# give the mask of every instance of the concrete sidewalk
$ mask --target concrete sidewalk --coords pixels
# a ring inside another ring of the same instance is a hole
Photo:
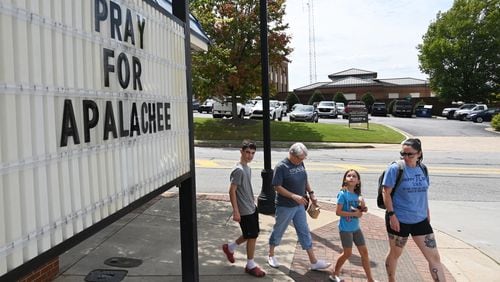
[[[179,208],[177,193],[167,192],[126,216],[75,247],[60,257],[60,275],[55,281],[83,281],[92,270],[128,270],[123,281],[178,281],[182,279],[181,272]],[[259,279],[244,273],[244,267],[246,262],[245,247],[241,245],[235,253],[236,263],[231,265],[226,259],[221,249],[221,245],[238,237],[240,233],[239,226],[231,220],[231,208],[227,195],[211,194],[198,195],[197,205],[198,217],[198,233],[200,281],[247,281]],[[274,221],[274,217],[261,214],[260,219],[262,232],[257,242],[256,261],[268,274],[260,281],[327,281],[329,272],[310,271],[306,252],[301,249],[293,228],[288,228],[281,245],[275,249],[281,265],[277,270],[266,265],[267,251],[267,243]],[[447,281],[498,281],[499,267],[475,249],[437,231],[438,245],[445,264]],[[338,218],[334,212],[335,204],[322,201],[322,211],[319,219],[310,222],[317,257],[334,263],[341,252],[341,248],[337,225]],[[370,212],[362,217],[361,224],[367,241],[374,277],[380,281],[387,281],[384,264],[385,256],[388,247],[382,217]],[[428,271],[426,261],[410,239],[409,243],[400,261],[397,274],[398,281],[432,281]],[[346,281],[366,281],[357,250],[354,250],[353,257],[344,265],[342,276]],[[140,266],[128,268],[107,266],[103,261],[113,257],[122,257],[143,260]]]

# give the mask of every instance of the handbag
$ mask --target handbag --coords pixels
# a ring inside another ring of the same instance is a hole
[[[320,206],[316,204],[308,197],[307,196],[308,203],[307,208],[306,210],[310,217],[314,219],[316,219],[319,217],[320,211]]]

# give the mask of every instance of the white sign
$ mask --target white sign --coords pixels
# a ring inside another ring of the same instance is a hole
[[[188,173],[190,169],[184,31],[180,22],[149,5],[147,1],[14,1],[0,0],[0,206],[0,276],[55,246],[160,187]]]

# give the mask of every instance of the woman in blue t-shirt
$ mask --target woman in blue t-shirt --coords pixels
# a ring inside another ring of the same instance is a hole
[[[445,281],[445,277],[432,228],[430,224],[430,217],[427,194],[429,186],[429,178],[425,166],[421,163],[423,159],[423,154],[420,140],[415,138],[411,138],[406,140],[402,143],[401,158],[404,162],[401,180],[396,188],[397,177],[399,170],[399,165],[393,162],[387,169],[383,181],[383,195],[386,212],[385,218],[389,241],[390,250],[386,258],[386,269],[388,276],[390,282],[396,280],[396,269],[398,260],[402,253],[410,234],[428,262],[430,272],[434,281]],[[394,187],[395,191],[393,195],[391,194]]]
[[[358,249],[361,258],[362,264],[369,282],[374,281],[371,273],[370,262],[368,255],[368,251],[363,234],[360,228],[359,219],[362,215],[362,213],[368,211],[365,203],[361,196],[361,182],[359,173],[354,168],[346,171],[343,178],[342,187],[337,196],[337,206],[336,213],[340,218],[339,225],[340,237],[343,249],[341,256],[337,260],[333,275],[329,276],[329,280],[339,282],[343,280],[339,277],[342,266],[351,255],[353,242]]]

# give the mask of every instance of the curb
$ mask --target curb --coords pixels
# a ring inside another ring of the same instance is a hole
[[[318,142],[301,142],[309,149],[346,149],[350,148],[365,149],[375,148],[376,146],[372,144],[360,143],[340,143]],[[194,145],[198,147],[204,147],[227,148],[240,148],[241,144],[241,140],[195,140]],[[283,148],[288,149],[294,142],[276,141],[272,141],[270,145],[274,148]],[[263,141],[255,141],[259,147],[263,147],[264,144]]]

